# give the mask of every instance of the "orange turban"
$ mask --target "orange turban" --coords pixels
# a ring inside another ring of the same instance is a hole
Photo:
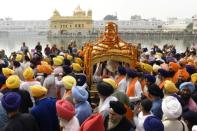
[[[38,65],[37,67],[38,73],[42,73],[51,74],[53,70],[51,69],[53,68],[49,65]]]
[[[169,69],[171,69],[176,72],[177,72],[179,68],[179,65],[178,64],[174,62],[170,62],[169,65]]]
[[[176,83],[179,77],[182,76],[184,80],[187,80],[189,77],[189,73],[184,69],[179,69],[175,74],[173,78],[173,82]]]

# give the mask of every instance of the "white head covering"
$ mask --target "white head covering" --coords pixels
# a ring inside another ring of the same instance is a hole
[[[182,113],[182,107],[180,103],[177,99],[178,98],[176,98],[172,96],[168,96],[164,98],[162,102],[162,109],[164,116],[168,118],[169,119],[174,119],[179,117]]]
[[[158,71],[158,69],[162,68],[158,65],[154,64],[153,66],[153,70],[156,74]]]
[[[192,127],[192,131],[197,131],[197,125],[195,125]]]

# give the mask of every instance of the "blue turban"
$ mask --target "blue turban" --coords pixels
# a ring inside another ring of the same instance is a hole
[[[122,75],[126,75],[127,72],[125,67],[119,66],[118,68],[118,72]]]
[[[107,96],[107,97],[111,95],[114,91],[114,88],[109,84],[105,82],[101,81],[102,82],[99,82],[96,86],[97,89],[99,94],[104,95],[102,96]]]
[[[80,101],[86,101],[88,98],[88,93],[85,89],[85,88],[78,86],[74,87],[72,89],[72,95],[75,100]]]
[[[6,80],[6,77],[4,75],[0,74],[0,84],[5,84]]]
[[[157,60],[155,60],[155,64],[160,65],[165,62],[161,59]]]
[[[64,59],[64,65],[70,66],[71,64],[70,60],[66,59]]]
[[[155,116],[150,116],[146,118],[144,122],[144,127],[145,131],[164,131],[164,126],[160,119]]]
[[[144,52],[147,52],[149,50],[146,48],[142,48],[143,53]]]
[[[133,78],[138,76],[137,72],[134,70],[128,69],[127,72],[127,76]]]
[[[191,65],[186,65],[186,70],[190,75],[196,73],[196,69],[190,66]]]
[[[64,65],[63,68],[63,70],[66,75],[72,73],[72,70],[70,66],[66,65]]]
[[[163,98],[164,97],[163,90],[159,88],[159,86],[155,84],[151,84],[153,85],[148,86],[148,90],[149,94],[154,95],[152,96],[157,96],[161,98]]]
[[[161,76],[166,77],[170,77],[171,76],[170,72],[163,69],[158,69],[158,73],[159,72]]]
[[[156,79],[155,76],[149,74],[145,74],[144,77],[151,83],[155,83]]]
[[[21,97],[18,93],[14,92],[9,92],[5,94],[4,93],[4,97],[3,95],[1,102],[3,107],[6,111],[15,111],[20,107],[21,101]]]
[[[187,87],[188,87],[191,93],[193,93],[195,89],[195,88],[194,84],[191,82],[186,82],[182,83],[179,87],[179,88],[181,91]]]
[[[77,82],[77,86],[83,86],[86,82],[87,80],[85,74],[79,73],[78,75],[76,72],[75,77]]]
[[[176,62],[176,59],[173,57],[169,56],[167,57],[166,58],[166,62],[169,62],[167,63],[172,62]]]

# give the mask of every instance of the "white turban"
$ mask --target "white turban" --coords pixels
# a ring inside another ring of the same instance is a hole
[[[178,98],[176,98],[172,96],[168,96],[164,98],[162,102],[162,109],[164,116],[168,118],[169,119],[174,119],[179,117],[182,113],[182,107],[180,103],[177,99]]]
[[[197,125],[195,125],[192,127],[192,131],[197,131]]]

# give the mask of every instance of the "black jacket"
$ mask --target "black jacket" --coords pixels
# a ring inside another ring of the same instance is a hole
[[[39,128],[33,116],[29,114],[25,114],[27,113],[21,114],[19,113],[9,119],[8,123],[7,123],[3,129],[3,131],[39,131]]]
[[[119,124],[114,128],[110,129],[108,129],[108,126],[109,116],[107,116],[104,122],[105,128],[106,131],[130,131],[132,127],[132,124],[128,121],[126,117],[123,117]]]

